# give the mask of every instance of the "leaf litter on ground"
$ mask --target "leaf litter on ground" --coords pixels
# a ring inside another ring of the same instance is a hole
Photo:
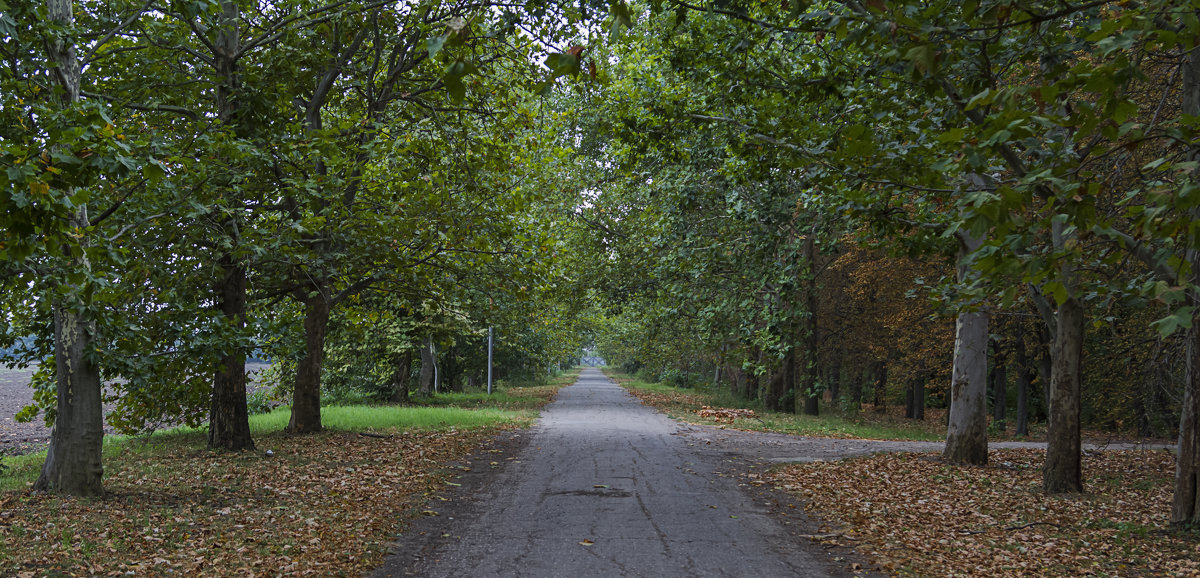
[[[795,496],[811,514],[827,525],[809,538],[829,547],[850,546],[872,559],[879,570],[889,574],[923,576],[1200,576],[1200,529],[1174,530],[1169,527],[1175,463],[1174,454],[1163,450],[1090,451],[1082,457],[1086,493],[1075,496],[1047,496],[1041,489],[1045,451],[1040,449],[990,450],[988,466],[950,466],[934,454],[899,453],[778,467],[765,474],[747,473],[749,485],[768,485]],[[711,396],[695,390],[651,391],[627,388],[645,403],[694,424],[727,426],[702,413]],[[760,431],[774,429],[732,414],[741,430]],[[866,409],[860,414],[864,421],[902,421],[895,417]],[[928,417],[915,427],[943,429],[944,419]],[[853,437],[844,431],[825,430],[818,437]],[[1091,439],[1105,439],[1113,434],[1085,432]],[[624,385],[632,380],[618,374],[616,380]]]
[[[949,466],[934,454],[880,454],[872,457],[784,466],[765,474],[761,480],[802,499],[807,510],[827,524],[820,534],[811,537],[828,545],[850,544],[889,574],[923,576],[1200,576],[1200,533],[1168,529],[1175,456],[1163,450],[1135,450],[1088,452],[1083,459],[1086,493],[1074,496],[1047,496],[1042,490],[1043,450],[1004,450],[989,451],[989,466]]]
[[[396,431],[393,437],[365,437],[351,431],[329,431],[303,436],[274,433],[256,436],[256,452],[214,453],[187,443],[150,451],[126,451],[105,460],[107,497],[99,500],[76,499],[26,491],[0,492],[0,576],[170,576],[359,576],[380,565],[389,545],[410,518],[420,516],[427,503],[445,491],[456,470],[450,464],[463,458],[501,430],[529,423],[525,421],[482,428]],[[549,400],[554,390],[539,391],[539,406]]]

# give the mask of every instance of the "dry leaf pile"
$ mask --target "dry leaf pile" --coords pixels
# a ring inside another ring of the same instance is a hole
[[[754,410],[738,408],[719,408],[705,405],[695,412],[698,416],[719,422],[731,424],[738,418],[747,418],[758,419],[758,416]]]
[[[80,500],[19,491],[0,495],[0,576],[76,575],[197,576],[247,576],[280,575],[357,576],[380,564],[388,543],[399,532],[402,515],[411,514],[448,482],[447,462],[461,458],[496,430],[453,430],[401,432],[390,438],[365,437],[349,432],[329,432],[297,438],[274,433],[257,439],[257,452],[217,453],[194,448],[144,454],[134,453],[107,461],[105,485],[110,496],[102,500]]]
[[[1200,534],[1167,531],[1174,470],[1174,456],[1164,451],[1110,451],[1087,454],[1083,460],[1086,494],[1074,497],[1050,497],[1041,492],[1043,450],[992,450],[987,467],[950,467],[931,455],[889,454],[860,459],[787,466],[754,480],[803,496],[808,508],[831,526],[819,539],[830,544],[850,544],[873,559],[885,572],[925,576],[1200,576]]]

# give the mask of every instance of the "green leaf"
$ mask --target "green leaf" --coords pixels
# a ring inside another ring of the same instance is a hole
[[[1042,288],[1043,292],[1050,295],[1059,306],[1065,303],[1070,297],[1068,289],[1061,282],[1053,281],[1049,281]]]
[[[427,50],[430,58],[432,58],[441,51],[449,37],[448,35],[430,37],[427,41]]]
[[[166,171],[162,164],[157,159],[151,159],[150,162],[143,166],[142,169],[143,177],[152,184],[157,184],[165,177]]]
[[[797,0],[792,0],[789,13],[789,19],[793,20],[797,18],[809,7],[811,3],[807,1]]]
[[[1176,310],[1173,314],[1150,323],[1160,334],[1164,338],[1169,336],[1180,328],[1188,329],[1192,328],[1193,314],[1195,307],[1191,306],[1187,306]]]
[[[444,72],[443,81],[453,102],[457,103],[461,103],[465,96],[465,86],[461,80],[467,75],[477,73],[479,68],[472,62],[459,59],[447,66]]]
[[[551,69],[551,80],[566,75],[577,75],[580,71],[580,65],[579,60],[575,55],[567,53],[551,53],[545,61],[546,66]]]
[[[612,0],[610,4],[610,14],[613,20],[610,30],[610,38],[615,40],[619,38],[623,30],[632,28],[633,24],[633,18],[631,10],[624,0]]]
[[[904,58],[913,63],[914,68],[923,73],[930,74],[936,71],[936,53],[934,49],[931,45],[922,45],[911,48],[907,51]]]

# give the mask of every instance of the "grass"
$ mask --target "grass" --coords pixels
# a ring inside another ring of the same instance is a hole
[[[937,411],[927,411],[927,419],[921,421],[904,419],[893,412],[875,412],[870,407],[858,412],[843,412],[827,403],[822,403],[819,417],[777,412],[764,412],[760,402],[736,398],[723,388],[715,391],[703,387],[683,389],[662,384],[648,383],[607,368],[605,373],[647,403],[684,422],[706,425],[728,426],[716,420],[700,417],[697,413],[703,406],[754,409],[759,418],[738,418],[732,426],[738,429],[820,437],[920,441],[938,441],[944,439],[944,426]]]
[[[339,406],[323,408],[324,432],[296,437],[283,431],[290,416],[285,408],[250,417],[256,451],[224,452],[206,450],[204,430],[183,427],[139,437],[105,436],[104,458],[106,498],[83,500],[28,491],[45,458],[45,452],[3,458],[0,481],[0,575],[174,575],[221,576],[262,574],[360,576],[381,564],[388,545],[410,517],[435,514],[426,503],[450,485],[457,470],[450,466],[500,430],[528,425],[559,387],[575,379],[569,373],[540,386],[502,389],[490,397],[483,393],[441,394],[408,406]],[[386,438],[359,436],[359,432],[394,434]]]

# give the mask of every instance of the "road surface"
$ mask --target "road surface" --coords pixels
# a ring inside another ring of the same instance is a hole
[[[809,540],[800,540],[738,486],[736,479],[719,474],[722,460],[680,432],[681,425],[639,402],[596,369],[586,369],[573,386],[562,389],[530,433],[526,447],[491,474],[468,506],[450,507],[436,519],[415,525],[397,544],[397,551],[374,576],[510,576],[514,577],[727,576],[823,576],[848,574]]]

